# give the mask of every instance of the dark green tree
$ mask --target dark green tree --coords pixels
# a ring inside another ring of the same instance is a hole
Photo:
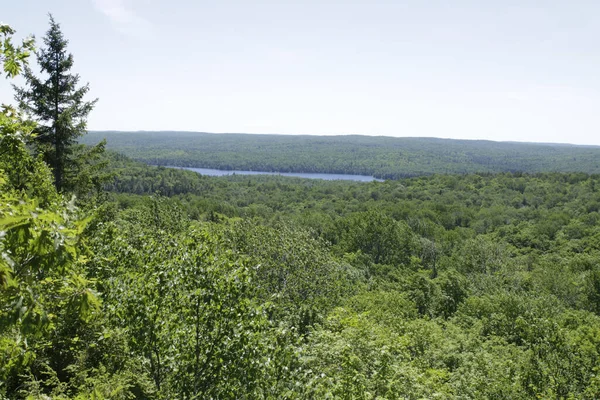
[[[36,53],[42,77],[37,77],[30,68],[26,66],[23,74],[26,80],[26,85],[23,89],[15,87],[16,99],[22,108],[36,118],[39,124],[36,130],[37,138],[37,148],[53,171],[55,186],[59,192],[72,189],[73,175],[77,173],[77,167],[78,163],[73,153],[76,143],[76,139],[84,134],[86,130],[87,116],[95,105],[97,99],[90,101],[83,101],[89,90],[89,84],[78,87],[80,76],[70,72],[74,63],[73,55],[67,52],[68,41],[64,37],[59,25],[50,14],[50,28],[43,39],[45,46]]]

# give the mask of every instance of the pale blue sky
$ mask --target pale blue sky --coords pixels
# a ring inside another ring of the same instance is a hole
[[[457,0],[453,1],[341,1],[313,0],[291,1],[115,0],[14,0],[2,5],[0,21],[12,25],[22,36],[33,32],[40,41],[48,26],[46,13],[52,12],[70,41],[69,48],[75,58],[75,69],[91,87],[91,95],[101,99],[89,119],[90,130],[189,130],[213,132],[308,134],[356,134],[554,142],[600,145],[600,1]],[[0,101],[11,101],[12,96],[6,84],[0,84]]]

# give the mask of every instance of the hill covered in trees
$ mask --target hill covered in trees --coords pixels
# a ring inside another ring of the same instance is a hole
[[[312,172],[369,175],[383,179],[390,179],[440,173],[444,174],[490,172],[573,172],[600,173],[600,147],[547,144],[478,141],[426,138],[404,138],[357,136],[308,136],[229,134],[216,134],[189,132],[88,132],[82,143],[93,144],[107,138],[107,147],[140,161],[154,165],[215,168],[229,170],[243,170],[289,172]]]

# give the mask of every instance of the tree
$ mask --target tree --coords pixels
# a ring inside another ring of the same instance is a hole
[[[22,108],[36,118],[39,124],[36,132],[37,136],[36,140],[38,149],[53,171],[55,186],[59,192],[70,189],[69,185],[77,163],[73,154],[76,139],[85,133],[88,113],[93,109],[97,100],[87,101],[82,100],[89,90],[89,84],[77,88],[80,79],[79,75],[70,73],[74,62],[72,54],[67,53],[67,41],[60,30],[60,26],[50,14],[50,27],[44,38],[45,47],[36,52],[41,72],[46,75],[46,79],[37,77],[30,68],[26,66],[23,74],[26,80],[26,88],[15,88],[17,100]]]

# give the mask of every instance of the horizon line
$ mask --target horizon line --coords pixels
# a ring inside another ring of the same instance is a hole
[[[240,132],[212,132],[188,130],[126,130],[104,129],[88,129],[87,132],[100,132],[123,133],[166,133],[170,132],[175,133],[207,134],[214,135],[232,135],[291,136],[295,136],[299,137],[303,136],[320,137],[338,137],[342,136],[382,138],[397,139],[427,139],[456,141],[483,142],[520,144],[572,146],[579,147],[600,147],[598,144],[582,144],[563,142],[544,142],[526,141],[504,140],[483,139],[461,138],[448,138],[432,136],[393,136],[381,134],[366,134],[348,133],[312,134],[308,133],[298,134],[274,133]]]

